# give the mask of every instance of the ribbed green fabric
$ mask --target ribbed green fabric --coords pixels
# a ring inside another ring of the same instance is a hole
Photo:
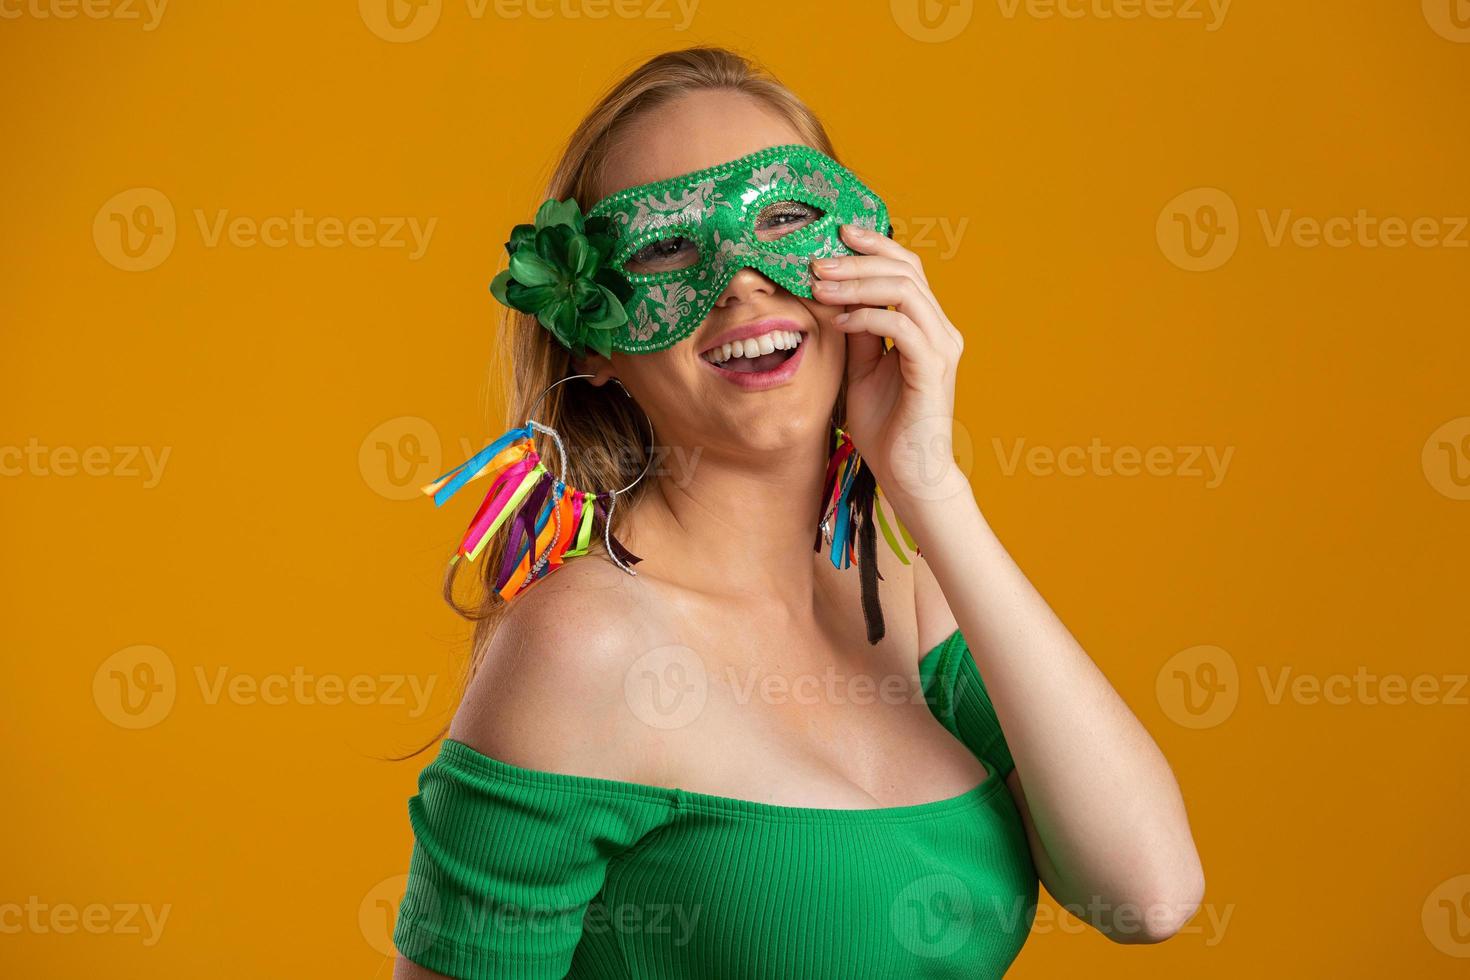
[[[782,806],[671,788],[521,768],[487,756],[451,738],[419,775],[419,792],[408,802],[415,843],[393,940],[404,956],[439,973],[470,980],[501,978],[834,980],[838,978],[984,978],[1001,976],[1020,950],[1034,918],[1038,884],[1021,821],[1003,778],[1014,765],[972,656],[958,629],[919,662],[926,700],[935,716],[985,763],[989,777],[964,794],[926,803],[884,808],[835,809]]]

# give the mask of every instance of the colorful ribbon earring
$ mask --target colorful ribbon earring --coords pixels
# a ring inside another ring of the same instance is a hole
[[[440,507],[465,485],[484,476],[494,479],[450,562],[451,566],[462,557],[475,561],[497,530],[510,521],[506,547],[493,587],[508,602],[570,559],[589,553],[595,521],[601,517],[605,546],[612,561],[630,575],[638,574],[631,566],[641,561],[618,541],[610,530],[618,496],[630,490],[647,474],[653,459],[653,425],[649,418],[649,449],[643,470],[628,486],[609,492],[592,492],[569,486],[563,478],[567,470],[565,446],[558,431],[535,420],[534,414],[547,393],[564,382],[596,375],[580,374],[562,378],[545,389],[533,404],[524,425],[512,428],[467,460],[422,488]],[[554,441],[560,460],[559,474],[554,476],[534,446],[534,433],[546,434]],[[629,398],[633,397],[618,379],[613,379]]]
[[[840,427],[834,426],[835,449],[830,456],[824,482],[824,506],[813,550],[822,551],[824,541],[828,543],[829,559],[835,568],[846,569],[855,562],[859,569],[863,610],[869,642],[876,643],[884,636],[885,628],[877,588],[880,578],[876,563],[876,539],[879,529],[892,552],[906,565],[911,563],[894,532],[894,526],[907,547],[918,557],[922,554],[895,513],[891,525],[884,512],[881,496],[870,467],[865,466],[848,433]]]

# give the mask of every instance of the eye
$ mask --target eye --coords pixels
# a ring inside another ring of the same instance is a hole
[[[762,241],[771,241],[812,223],[822,217],[824,212],[802,201],[778,201],[764,207],[756,218],[756,230],[758,239]]]
[[[638,274],[648,274],[687,268],[696,264],[700,258],[697,243],[685,237],[677,236],[649,243],[622,263],[626,272]]]

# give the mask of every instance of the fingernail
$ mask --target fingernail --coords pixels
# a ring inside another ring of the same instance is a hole
[[[849,319],[850,315],[849,313],[845,312],[836,316],[833,320],[834,324],[841,324],[845,322]]]
[[[839,267],[839,260],[832,258],[823,258],[815,261],[813,266],[819,271],[832,271]]]
[[[862,238],[866,236],[868,230],[858,225],[852,224],[848,224],[843,226],[851,236],[858,238]]]

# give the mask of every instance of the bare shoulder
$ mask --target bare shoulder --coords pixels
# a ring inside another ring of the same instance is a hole
[[[603,558],[588,557],[569,562],[513,600],[493,637],[452,721],[448,735],[493,758],[526,768],[641,782],[643,745],[651,733],[629,712],[624,681],[643,653],[667,641],[660,605],[638,581]]]

